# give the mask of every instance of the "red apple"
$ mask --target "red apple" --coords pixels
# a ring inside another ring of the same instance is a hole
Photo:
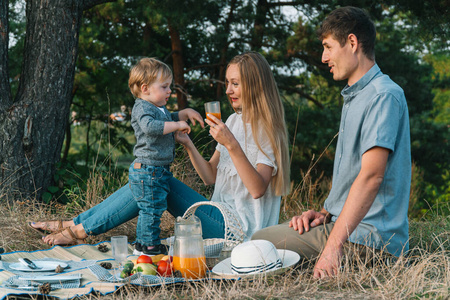
[[[157,270],[158,274],[162,276],[167,277],[172,275],[172,268],[170,262],[169,262],[166,260],[160,260],[157,265]]]

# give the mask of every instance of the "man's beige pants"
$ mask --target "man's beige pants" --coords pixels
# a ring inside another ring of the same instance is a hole
[[[288,222],[277,225],[268,227],[258,231],[252,236],[252,240],[259,239],[268,240],[274,244],[277,249],[286,249],[296,252],[301,256],[302,260],[313,260],[320,255],[326,244],[329,235],[334,226],[334,222],[329,223],[311,228],[308,232],[304,232],[301,234],[289,226],[289,222]],[[362,259],[364,260],[371,259],[375,253],[379,253],[379,251],[362,245],[352,243],[347,241],[343,246],[344,251],[344,255],[348,255],[352,259]]]

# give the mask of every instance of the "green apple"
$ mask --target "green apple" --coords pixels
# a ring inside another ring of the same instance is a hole
[[[146,263],[138,263],[140,264],[136,264],[131,272],[131,274],[136,274],[134,273],[140,272],[145,275],[156,275],[157,273],[157,267],[152,264]]]

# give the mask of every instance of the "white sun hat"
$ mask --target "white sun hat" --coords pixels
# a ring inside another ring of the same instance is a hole
[[[225,276],[233,275],[234,276],[245,276],[266,273],[272,273],[277,274],[284,271],[289,267],[293,266],[300,260],[300,256],[295,252],[288,250],[280,249],[276,249],[274,245],[269,241],[263,240],[250,240],[252,241],[245,242],[235,247],[232,251],[230,257],[222,261],[212,268],[212,272],[218,275]]]

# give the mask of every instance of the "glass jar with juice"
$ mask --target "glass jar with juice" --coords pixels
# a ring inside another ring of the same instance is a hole
[[[175,237],[173,255],[173,265],[174,269],[180,271],[184,278],[193,279],[203,278],[206,274],[206,261],[204,251],[201,224],[200,219],[194,215],[187,219],[180,217],[177,218],[175,224]]]

